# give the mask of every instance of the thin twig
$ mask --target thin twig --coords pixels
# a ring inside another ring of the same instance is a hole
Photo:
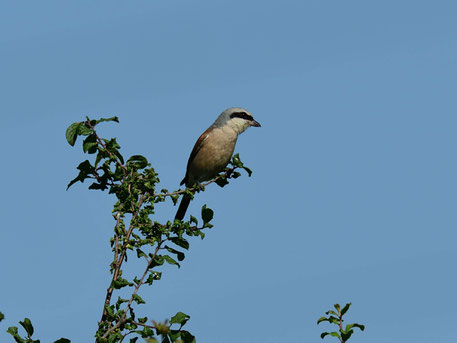
[[[133,222],[134,222],[140,211],[141,207],[147,196],[144,193],[140,198],[138,205],[138,210],[133,214],[131,219],[129,228],[126,234],[125,241],[121,248],[121,252],[119,260],[117,262],[113,275],[109,288],[107,290],[107,294],[105,300],[103,312],[101,320],[102,323],[106,319],[107,313],[106,307],[110,305],[110,301],[113,291],[112,283],[117,280],[122,264],[124,260],[127,249],[127,245],[129,241],[130,236],[134,228]]]
[[[219,179],[225,174],[226,176],[230,175],[233,171],[237,169],[239,167],[234,167],[229,169],[223,174],[219,174],[214,178],[206,182],[201,184],[198,186],[190,188],[187,188],[183,190],[179,190],[174,192],[169,193],[165,193],[153,194],[152,197],[157,197],[161,196],[164,197],[182,194],[187,192],[186,191],[186,190],[195,191],[199,190],[203,187],[205,187],[210,184],[215,182]]]
[[[116,213],[116,217],[115,236],[115,251],[114,262],[117,266],[118,261],[119,247],[119,243],[118,238],[119,236],[117,232],[120,228],[121,214],[119,211]]]
[[[157,329],[156,326],[146,325],[148,324],[141,323],[134,321],[131,322],[131,323],[136,325],[145,327],[153,329]]]
[[[144,282],[144,280],[146,276],[149,272],[151,268],[149,267],[149,263],[148,263],[144,272],[138,283],[135,288],[124,311],[122,316],[113,327],[109,328],[104,334],[101,338],[107,338],[111,332],[115,330],[121,326],[126,320],[126,316],[129,311],[135,295],[137,295],[139,289]],[[165,239],[158,244],[153,255],[151,259],[151,262],[156,257],[158,252],[161,250],[161,245],[168,239]]]
[[[339,309],[337,309],[339,318],[339,322],[340,332],[344,331],[343,330],[343,322],[342,315]],[[341,343],[345,343],[345,342],[341,337],[340,339]]]

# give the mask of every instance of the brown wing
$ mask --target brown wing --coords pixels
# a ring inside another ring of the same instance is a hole
[[[186,171],[186,174],[184,178],[181,182],[180,185],[187,184],[189,176],[188,174],[189,170],[189,166],[203,145],[203,142],[208,138],[211,127],[204,132],[202,134],[198,139],[195,144],[188,160]]]

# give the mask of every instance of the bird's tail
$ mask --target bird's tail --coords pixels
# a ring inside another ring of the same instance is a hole
[[[181,200],[179,207],[175,216],[175,219],[182,220],[183,220],[184,216],[185,216],[186,212],[191,200],[191,196],[185,193]]]

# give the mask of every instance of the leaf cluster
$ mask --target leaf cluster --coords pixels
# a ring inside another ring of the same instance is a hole
[[[23,321],[19,321],[19,323],[23,328],[25,331],[26,336],[22,337],[19,333],[18,327],[13,326],[8,328],[7,332],[12,335],[16,343],[40,343],[40,340],[36,340],[32,338],[33,332],[34,334],[34,329],[30,319],[26,317]],[[70,343],[71,341],[65,338],[61,338],[54,342],[55,343]],[[3,314],[1,317],[0,315],[0,321],[4,318]]]
[[[324,332],[320,335],[323,340],[327,335],[335,337],[342,343],[347,342],[350,338],[354,332],[353,328],[359,328],[362,332],[365,328],[365,326],[357,323],[349,324],[343,327],[343,317],[349,309],[352,303],[347,303],[342,309],[339,304],[335,304],[334,307],[336,311],[331,310],[326,312],[326,316],[324,316],[318,319],[317,324],[324,322],[328,322],[337,326],[338,330],[330,332]]]

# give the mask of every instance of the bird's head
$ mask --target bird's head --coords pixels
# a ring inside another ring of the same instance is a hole
[[[223,111],[220,115],[216,120],[213,125],[216,127],[220,127],[227,126],[231,127],[238,134],[240,134],[250,127],[250,126],[259,127],[261,126],[253,117],[248,111],[242,108],[238,107],[233,107]]]

